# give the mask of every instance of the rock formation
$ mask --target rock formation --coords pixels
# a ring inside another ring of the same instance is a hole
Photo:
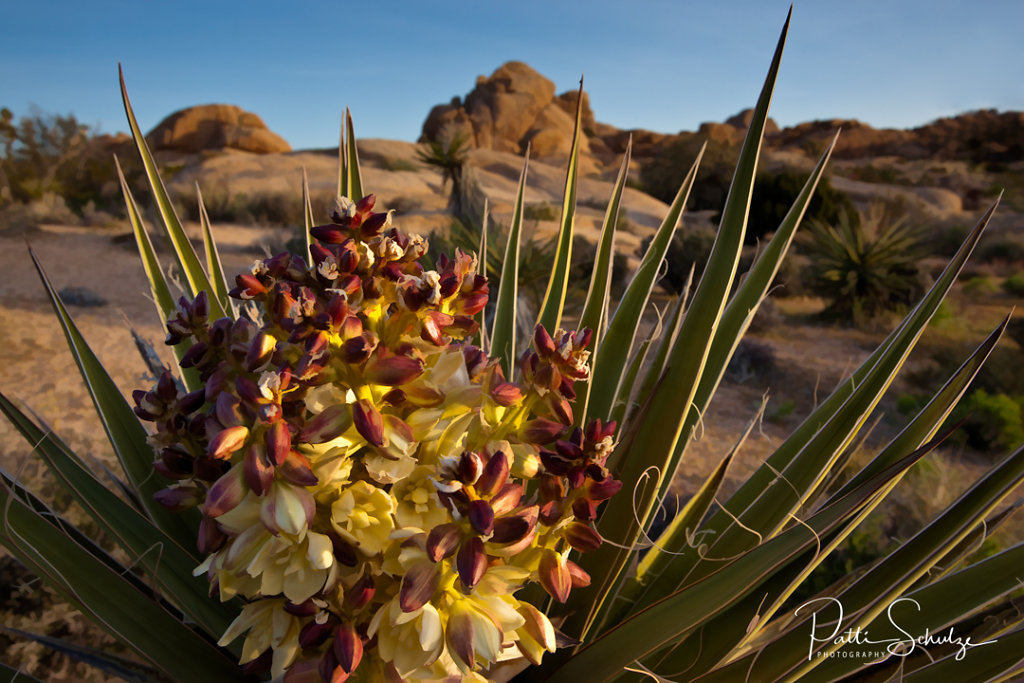
[[[268,129],[260,117],[233,105],[213,104],[190,107],[173,113],[160,122],[146,137],[153,151],[173,151],[189,153],[196,153],[206,150],[230,148],[260,154],[287,152],[291,151],[290,145],[282,138]]]

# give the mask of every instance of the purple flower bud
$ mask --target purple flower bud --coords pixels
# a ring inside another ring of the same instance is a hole
[[[462,535],[460,527],[453,523],[446,523],[433,528],[429,534],[426,543],[426,551],[429,558],[434,562],[438,562],[454,553],[460,542]]]
[[[314,649],[326,642],[331,635],[334,625],[330,620],[320,625],[314,621],[308,621],[302,628],[298,636],[299,645],[304,649]]]
[[[274,468],[267,457],[266,450],[262,444],[253,444],[247,451],[243,462],[244,478],[247,485],[257,496],[262,496],[268,491],[274,479]]]
[[[278,466],[284,463],[288,455],[291,448],[291,435],[287,425],[282,419],[271,424],[265,435],[265,441],[268,456],[273,464]]]
[[[244,498],[248,490],[245,482],[243,468],[235,466],[216,481],[208,492],[203,509],[206,516],[214,518],[238,506]]]
[[[609,477],[602,481],[588,480],[586,487],[587,497],[595,501],[602,501],[610,498],[621,490],[622,486],[622,482]]]
[[[225,544],[226,537],[217,524],[211,517],[204,515],[201,519],[198,532],[197,545],[198,550],[204,554],[209,554],[215,552]]]
[[[370,602],[375,593],[375,583],[373,577],[369,572],[361,576],[352,587],[348,588],[344,591],[344,597],[346,605],[353,611],[357,611]]]
[[[379,353],[368,361],[365,370],[366,380],[372,383],[388,386],[399,386],[409,383],[423,373],[424,366],[421,360],[404,356],[383,356]]]
[[[461,455],[458,465],[459,479],[463,484],[474,484],[483,472],[484,463],[480,455],[471,451],[464,451]]]
[[[415,611],[431,600],[438,586],[438,573],[434,564],[426,562],[413,565],[403,577],[399,595],[399,605],[402,611],[407,613]]]
[[[297,485],[306,487],[315,486],[318,482],[318,478],[313,472],[307,458],[297,451],[291,450],[285,460],[277,469],[283,479]]]
[[[217,396],[215,403],[215,413],[218,420],[225,427],[232,427],[241,425],[242,421],[242,416],[239,409],[240,401],[238,397],[228,392],[223,392]]]
[[[555,353],[556,347],[553,339],[544,327],[538,324],[535,328],[534,333],[534,345],[538,353],[543,357],[548,357]]]
[[[603,544],[603,539],[590,525],[577,521],[569,524],[564,531],[564,536],[568,543],[576,550],[580,552],[590,552],[599,548]]]
[[[361,399],[352,405],[352,414],[354,425],[361,436],[374,446],[384,446],[383,418],[373,403],[365,399]]]
[[[169,487],[156,492],[153,497],[155,501],[165,508],[175,512],[180,512],[198,505],[200,501],[200,495],[198,489],[193,485],[182,485]]]
[[[277,345],[277,340],[271,335],[264,331],[260,331],[252,341],[247,351],[244,366],[246,370],[253,372],[263,367],[270,359]]]
[[[567,568],[571,578],[571,583],[573,588],[585,587],[590,585],[591,581],[590,575],[575,563],[570,560],[566,562]]]
[[[476,490],[481,497],[491,497],[507,482],[510,470],[508,459],[504,452],[498,450],[488,461],[480,477],[477,481],[475,485]]]
[[[483,576],[487,568],[487,557],[482,540],[478,537],[473,537],[464,541],[456,554],[456,568],[460,579],[468,590],[472,590]]]
[[[313,237],[324,243],[331,244],[340,244],[346,241],[348,238],[347,232],[343,230],[340,226],[332,224],[316,226],[310,228],[310,232]]]
[[[496,515],[503,515],[512,510],[519,505],[522,499],[524,491],[523,486],[517,483],[509,482],[504,484],[498,492],[491,498],[490,503]]]
[[[191,346],[188,350],[182,357],[180,361],[180,366],[186,368],[195,367],[201,364],[205,355],[209,348],[205,342],[197,342]]]
[[[387,221],[388,213],[374,213],[364,221],[361,227],[361,233],[367,237],[372,237],[378,235]]]
[[[335,404],[327,408],[307,423],[300,432],[298,438],[299,442],[314,444],[326,443],[340,436],[352,426],[353,422],[352,413],[346,404]]]
[[[478,499],[470,502],[469,506],[468,515],[471,525],[477,532],[486,537],[490,535],[493,531],[495,519],[494,510],[488,502],[483,500]]]
[[[349,675],[359,664],[363,654],[363,643],[353,624],[347,622],[340,625],[336,629],[332,648],[341,668]]]
[[[567,566],[566,558],[553,550],[545,550],[541,556],[538,568],[538,575],[542,586],[549,595],[560,603],[565,603],[572,587],[572,579]]]
[[[207,449],[207,455],[212,458],[217,459],[229,459],[231,455],[242,448],[249,434],[249,429],[241,424],[223,429],[211,440]]]
[[[561,424],[542,418],[537,418],[524,424],[521,433],[522,437],[525,441],[539,445],[543,445],[552,442],[565,432],[565,426]]]

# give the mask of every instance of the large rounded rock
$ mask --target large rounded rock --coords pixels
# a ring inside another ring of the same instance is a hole
[[[261,154],[291,152],[291,146],[282,138],[268,129],[259,116],[232,105],[213,104],[187,108],[171,114],[158,124],[146,137],[153,151],[174,151],[190,153],[227,148]]]

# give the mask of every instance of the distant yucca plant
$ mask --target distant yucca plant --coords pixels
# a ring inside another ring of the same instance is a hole
[[[872,204],[867,212],[857,220],[849,212],[841,211],[837,223],[833,226],[817,220],[809,220],[800,243],[810,260],[809,276],[811,289],[827,299],[827,315],[837,319],[868,320],[881,312],[908,307],[923,293],[923,277],[918,262],[925,254],[924,242],[919,230],[906,222],[905,217],[896,217],[882,205]]]
[[[773,281],[830,153],[831,145],[758,260],[734,290],[754,174],[785,34],[784,29],[742,150],[714,247],[692,298],[680,297],[660,336],[643,339],[636,332],[697,172],[697,158],[617,307],[608,302],[614,230],[629,161],[628,148],[608,207],[583,314],[571,325],[562,315],[571,259],[578,139],[570,157],[555,260],[529,349],[516,339],[516,295],[526,164],[519,184],[489,337],[473,345],[488,288],[471,255],[459,254],[430,271],[417,264],[426,245],[398,231],[363,192],[351,119],[341,148],[337,207],[329,224],[315,226],[306,193],[306,258],[283,255],[259,262],[229,289],[204,212],[205,270],[182,230],[125,96],[125,106],[186,291],[176,305],[127,186],[124,193],[142,257],[179,366],[129,405],[101,366],[39,269],[127,479],[112,493],[57,437],[2,397],[0,407],[145,577],[138,578],[4,474],[0,539],[13,554],[138,654],[145,665],[111,670],[133,680],[230,681],[270,675],[285,681],[515,680],[526,681],[821,681],[863,678],[926,681],[1010,680],[1024,658],[1023,612],[1015,602],[1024,544],[957,570],[976,545],[1014,510],[999,505],[1024,478],[1024,448],[1012,453],[898,550],[794,609],[788,598],[943,436],[936,433],[1004,330],[1002,324],[873,460],[855,472],[843,473],[851,445],[962,268],[994,208],[989,210],[924,298],[868,359],[810,414],[734,494],[722,497],[720,485],[744,435],[656,539],[646,537],[688,443],[740,339]],[[135,416],[156,423],[148,434]]]

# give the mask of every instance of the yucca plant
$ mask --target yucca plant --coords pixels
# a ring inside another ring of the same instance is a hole
[[[718,489],[744,435],[656,539],[647,537],[652,521],[737,344],[773,280],[831,152],[828,148],[777,232],[739,285],[733,287],[768,108],[788,25],[788,18],[742,150],[713,251],[692,297],[681,296],[659,337],[643,338],[637,330],[699,166],[699,154],[617,307],[608,300],[614,231],[630,156],[627,148],[608,208],[584,310],[578,322],[563,317],[572,247],[578,138],[570,154],[556,258],[532,340],[516,339],[515,308],[526,164],[520,180],[487,347],[473,345],[488,288],[472,256],[461,252],[428,271],[417,263],[426,245],[398,231],[363,192],[351,119],[340,147],[339,198],[330,223],[316,226],[306,201],[307,257],[273,256],[227,283],[207,221],[205,269],[183,232],[128,104],[126,109],[186,291],[176,306],[130,192],[124,187],[130,218],[178,367],[128,403],[93,355],[40,268],[40,273],[124,471],[117,491],[110,490],[53,434],[4,397],[0,407],[142,575],[132,573],[5,474],[2,543],[21,561],[135,651],[143,663],[123,675],[139,680],[224,681],[259,677],[298,681],[495,680],[550,681],[675,680],[679,681],[1010,680],[1021,667],[1024,632],[1015,600],[1024,544],[962,568],[973,548],[1014,510],[1000,505],[1024,478],[1024,448],[1012,453],[900,548],[800,606],[789,601],[802,582],[944,437],[939,428],[1001,335],[1000,325],[889,444],[841,481],[851,445],[953,283],[995,208],[989,210],[924,298],[866,361],[804,420],[751,477],[727,498]]]
[[[827,304],[826,313],[832,318],[866,320],[886,311],[909,307],[924,290],[919,261],[926,253],[925,244],[919,229],[908,223],[905,216],[895,216],[892,209],[874,202],[860,219],[842,210],[835,225],[816,220],[809,220],[799,243],[810,260],[809,276],[811,289],[825,297]]]

